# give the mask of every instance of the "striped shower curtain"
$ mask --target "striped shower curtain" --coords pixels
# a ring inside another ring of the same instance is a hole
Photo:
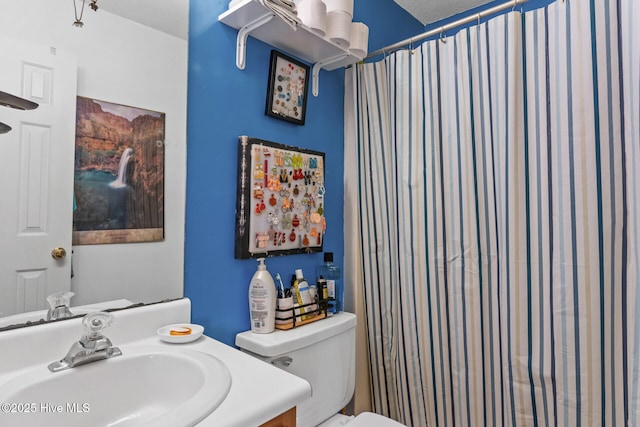
[[[429,41],[414,49],[397,52],[376,63],[364,64],[347,72],[346,160],[353,159],[352,167],[345,167],[346,216],[355,211],[357,220],[345,227],[346,239],[357,241],[361,251],[346,268],[361,272],[370,358],[373,409],[411,426],[640,426],[640,2],[636,0],[565,0],[528,13],[511,12],[442,40]]]

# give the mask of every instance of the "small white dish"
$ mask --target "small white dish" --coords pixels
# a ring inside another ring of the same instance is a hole
[[[157,334],[161,340],[170,343],[186,343],[194,341],[202,335],[204,331],[204,327],[196,324],[173,324],[162,327],[157,330]],[[172,335],[170,331],[184,331],[187,327],[191,332],[184,334]]]

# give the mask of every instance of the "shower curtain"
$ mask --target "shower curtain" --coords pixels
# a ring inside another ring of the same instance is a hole
[[[362,277],[374,410],[411,426],[640,426],[640,415],[640,123],[640,2],[633,0],[565,0],[527,13],[510,12],[441,40],[432,40],[410,50],[398,51],[379,62],[359,65],[346,72],[345,233],[348,244],[360,248],[357,255],[346,254],[347,269]]]

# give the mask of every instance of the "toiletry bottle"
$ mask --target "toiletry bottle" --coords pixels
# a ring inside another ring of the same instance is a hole
[[[249,291],[249,302],[251,325],[251,331],[255,333],[269,333],[273,332],[275,325],[276,291],[274,280],[268,271],[267,271],[264,258],[258,258],[259,265],[251,280]]]
[[[319,309],[324,312],[328,309],[328,300],[327,281],[323,277],[319,277],[317,281],[317,288],[319,305]]]
[[[318,277],[326,280],[327,292],[329,299],[333,304],[329,304],[328,315],[339,312],[343,310],[343,293],[342,284],[340,280],[341,276],[341,269],[333,263],[333,252],[324,252],[324,264],[318,268]]]
[[[295,297],[299,305],[306,305],[305,307],[301,307],[300,312],[303,313],[313,311],[317,308],[313,305],[307,305],[313,303],[313,299],[309,290],[309,286],[308,282],[304,279],[302,270],[300,269],[295,270],[296,277],[296,281],[295,285],[296,289],[296,293]],[[310,315],[302,316],[303,320],[314,316],[311,313]]]
[[[305,308],[298,308],[302,303],[302,299],[301,299],[298,287],[298,282],[294,273],[291,280],[291,287],[290,287],[294,304],[294,309],[295,307],[294,313],[296,316],[294,320],[296,322],[303,320],[299,315],[305,312]]]

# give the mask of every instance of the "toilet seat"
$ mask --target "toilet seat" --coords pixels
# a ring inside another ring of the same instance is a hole
[[[369,412],[363,412],[357,416],[351,421],[347,425],[347,427],[406,427],[406,426],[398,422],[391,419],[378,414],[373,413]]]
[[[318,427],[343,427],[341,426],[350,427],[407,427],[402,424],[381,415],[369,412],[363,412],[356,417],[339,414],[335,415],[319,425]]]
[[[334,415],[317,426],[318,427],[341,427],[346,425],[356,417],[352,416],[349,416],[339,413]]]

